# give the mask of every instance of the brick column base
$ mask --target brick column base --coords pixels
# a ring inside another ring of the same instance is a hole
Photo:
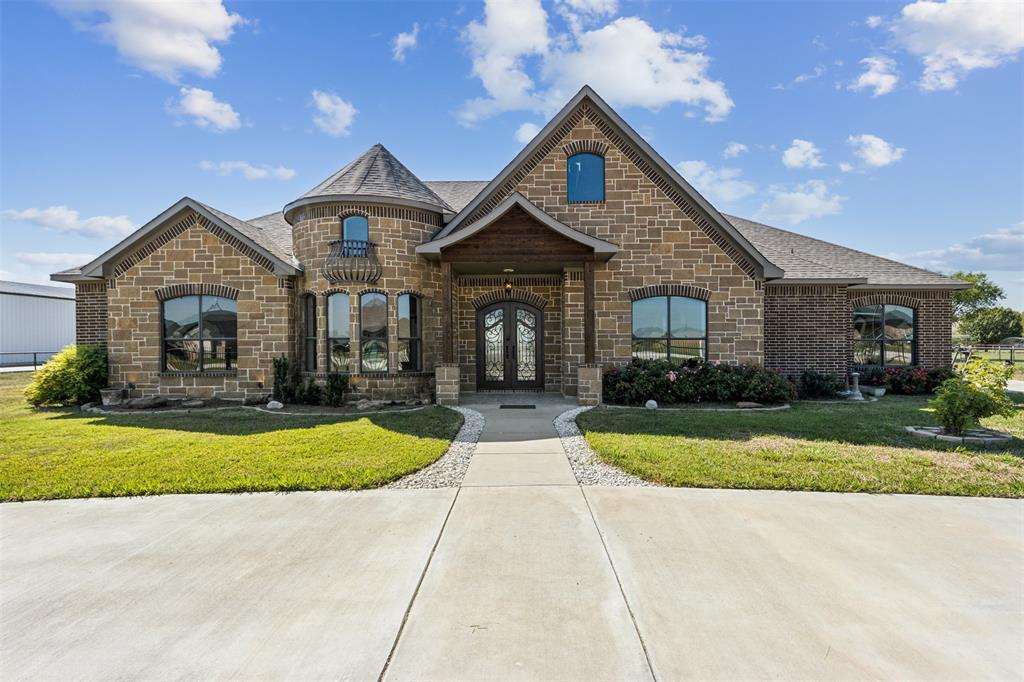
[[[579,405],[593,406],[602,404],[602,368],[600,365],[593,364],[579,366],[577,373],[578,381],[578,388],[577,399]]]
[[[458,363],[445,363],[436,365],[435,372],[436,404],[446,406],[457,406],[459,402],[460,369]]]

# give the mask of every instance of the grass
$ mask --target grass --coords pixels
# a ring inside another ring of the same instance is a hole
[[[1013,433],[1014,441],[996,451],[920,439],[902,431],[905,425],[934,425],[925,397],[888,396],[870,404],[795,403],[790,410],[760,413],[677,411],[602,408],[584,412],[576,418],[589,443],[602,460],[645,479],[668,486],[1019,497],[1024,496],[1024,409],[1007,418],[999,417],[984,420],[985,426]]]
[[[0,374],[0,501],[188,493],[354,489],[377,487],[430,464],[444,453],[463,420],[458,413],[438,406],[415,411],[325,417],[275,415],[244,409],[179,414],[95,415],[72,409],[33,409],[21,396],[29,374]]]

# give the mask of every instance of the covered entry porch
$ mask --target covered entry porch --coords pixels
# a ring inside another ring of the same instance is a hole
[[[597,239],[564,225],[516,193],[478,220],[448,235],[418,247],[417,252],[439,263],[442,281],[441,322],[442,336],[441,361],[437,370],[438,402],[457,405],[461,393],[490,391],[536,391],[576,397],[592,405],[600,396],[600,371],[595,367],[596,339],[594,312],[595,271],[618,251],[614,244]],[[598,376],[596,390],[592,378],[581,382],[580,372]]]

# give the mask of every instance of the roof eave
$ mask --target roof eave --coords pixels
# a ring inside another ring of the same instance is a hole
[[[381,205],[394,205],[424,210],[443,215],[452,211],[451,207],[439,205],[408,199],[378,195],[354,194],[333,194],[300,198],[286,205],[282,210],[283,217],[289,225],[293,225],[289,213],[299,208],[322,203],[357,203]]]
[[[766,281],[766,285],[783,285],[792,284],[800,285],[809,284],[845,284],[850,286],[864,284],[868,282],[867,278],[831,278],[827,277],[811,278],[787,278],[786,277]]]
[[[861,290],[961,290],[971,288],[973,285],[969,283],[960,281],[948,281],[950,282],[922,283],[868,283],[859,285],[851,286],[851,288]]]
[[[72,274],[60,272],[49,274],[49,280],[58,282],[71,283],[89,281],[102,281],[102,278],[83,275],[81,274]]]

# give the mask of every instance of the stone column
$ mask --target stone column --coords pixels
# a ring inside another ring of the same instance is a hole
[[[436,402],[438,405],[449,406],[456,406],[459,404],[460,376],[459,365],[456,363],[440,363],[435,368],[435,380]]]
[[[579,405],[584,405],[591,406],[600,405],[602,401],[602,366],[595,364],[585,364],[578,367],[578,390],[577,397]]]

